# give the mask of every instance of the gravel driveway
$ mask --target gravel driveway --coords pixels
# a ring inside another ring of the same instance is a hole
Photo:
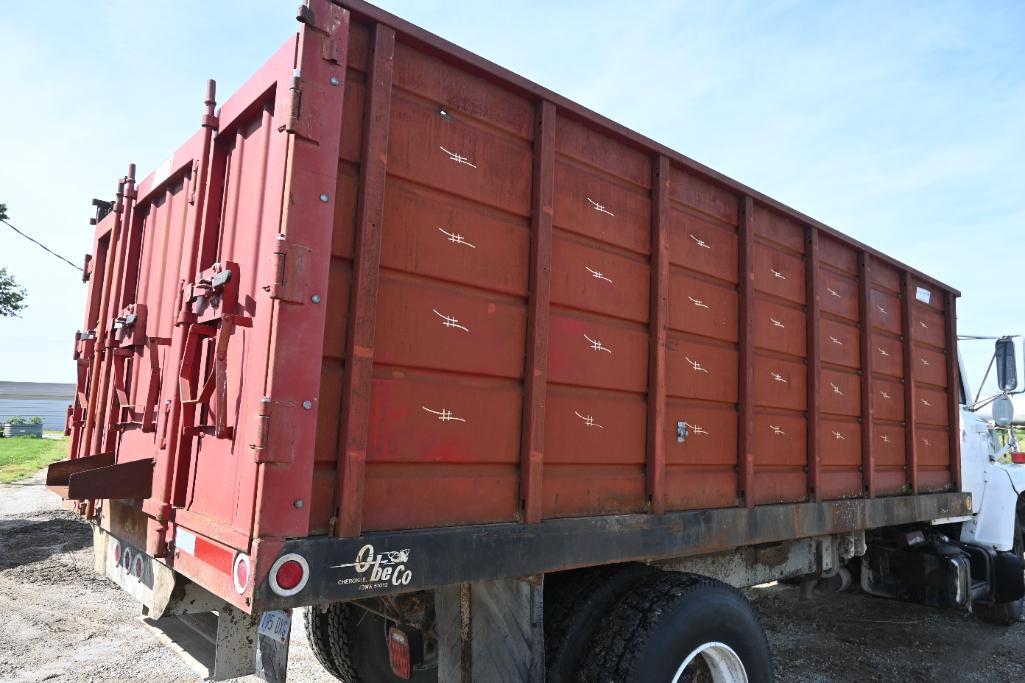
[[[116,587],[93,572],[90,528],[76,516],[62,509],[58,498],[46,491],[40,475],[13,485],[0,485],[0,681],[83,681],[128,680],[194,681],[196,676],[138,622],[139,607]],[[762,616],[774,654],[778,680],[803,683],[837,681],[1025,681],[1025,624],[999,628],[956,613],[872,599],[858,594],[831,595],[802,603],[795,588],[775,585],[747,592]],[[312,656],[301,628],[293,628],[288,677],[293,681],[329,680]]]

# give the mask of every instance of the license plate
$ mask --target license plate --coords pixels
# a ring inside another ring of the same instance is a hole
[[[282,644],[288,642],[291,622],[291,616],[287,611],[281,610],[265,612],[262,616],[258,631],[260,635],[266,636]]]

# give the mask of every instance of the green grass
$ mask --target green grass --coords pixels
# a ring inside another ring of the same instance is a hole
[[[9,483],[31,475],[47,465],[67,457],[68,445],[68,439],[5,438],[0,440],[0,483]]]

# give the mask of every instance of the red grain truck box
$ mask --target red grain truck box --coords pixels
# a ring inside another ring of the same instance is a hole
[[[122,178],[113,202],[98,202],[85,319],[75,345],[79,389],[69,415],[71,458],[50,468],[48,483],[97,524],[98,567],[143,601],[152,617],[182,613],[183,586],[252,621],[265,612],[319,604],[306,623],[316,640],[328,605],[423,603],[392,619],[424,643],[392,652],[393,674],[411,660],[419,676],[431,659],[446,677],[445,635],[426,623],[451,609],[444,592],[455,585],[456,620],[469,625],[470,589],[507,580],[540,596],[540,576],[574,568],[671,560],[778,544],[796,557],[798,542],[965,514],[971,502],[960,490],[955,290],[803,214],[443,40],[362,2],[312,0],[299,11],[300,28],[251,79],[216,108],[212,82],[196,132],[148,176]],[[328,652],[328,669],[346,674]]]

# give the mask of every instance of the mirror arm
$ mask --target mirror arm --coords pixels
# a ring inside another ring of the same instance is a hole
[[[999,393],[982,400],[981,402],[977,400],[974,404],[967,408],[970,412],[975,412],[985,407],[1003,395],[1003,393]]]
[[[976,395],[973,405],[977,405],[986,381],[992,369],[996,359],[996,354],[995,351],[991,358],[985,374],[982,381],[979,386],[979,389]]]

